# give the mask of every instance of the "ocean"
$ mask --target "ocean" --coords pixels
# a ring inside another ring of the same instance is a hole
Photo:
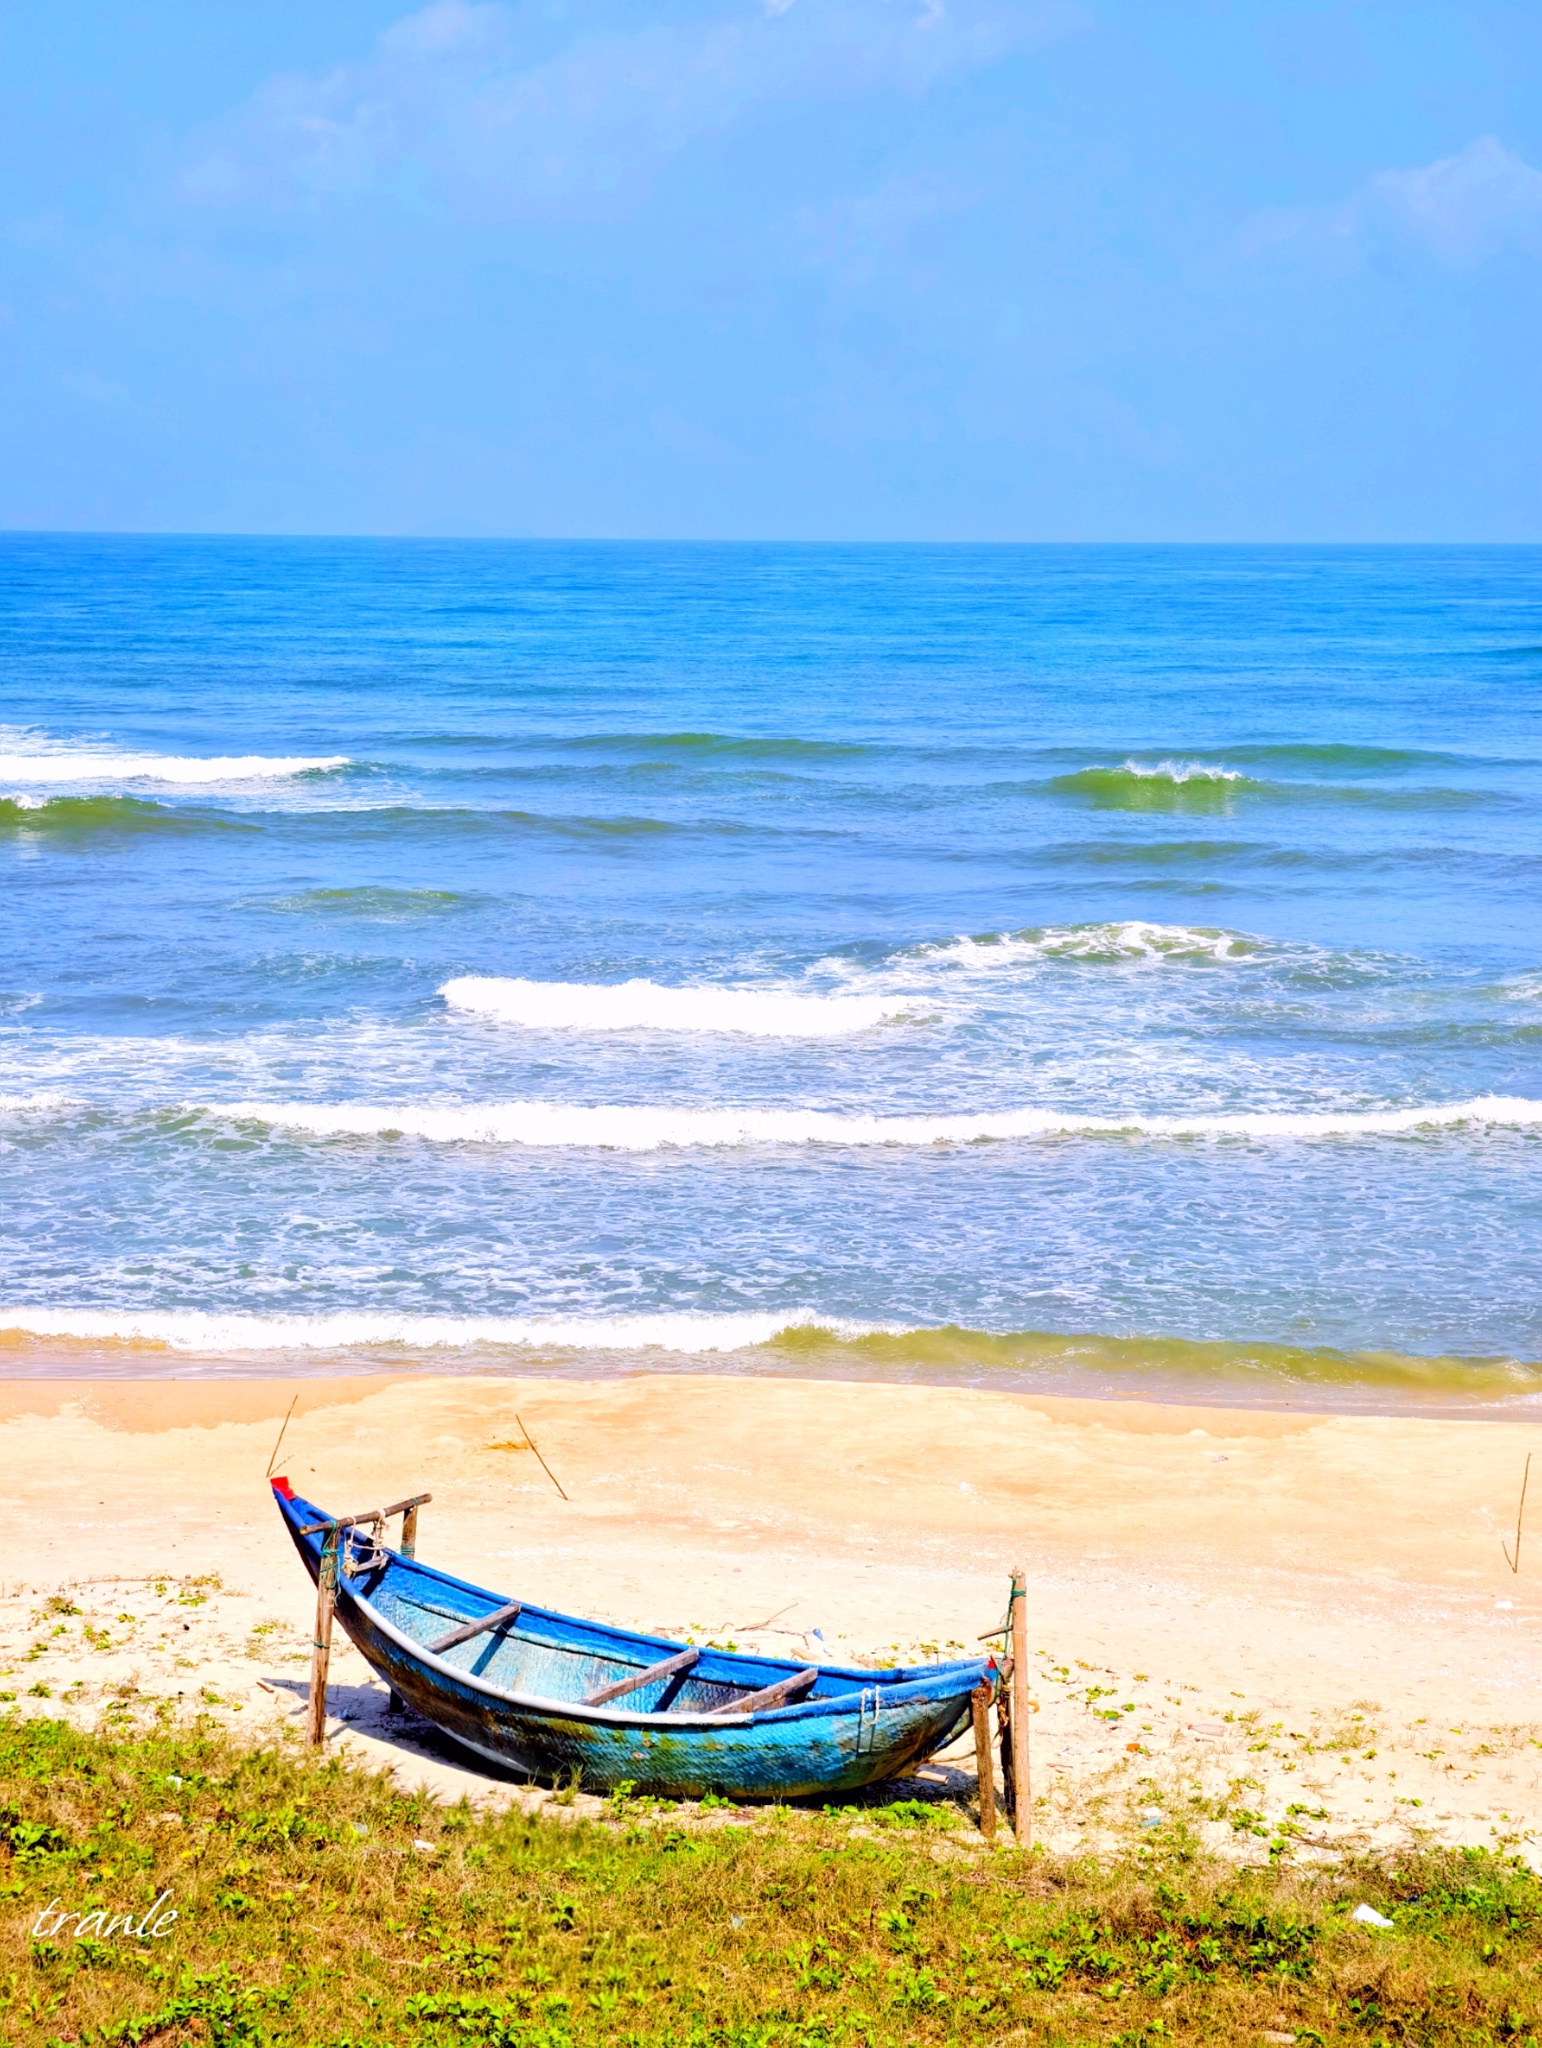
[[[907,1378],[1085,1393],[1364,1406],[1535,1399],[1542,1383],[1542,551],[1534,548],[822,547],[35,536],[0,536],[0,1370],[14,1375],[687,1370]]]

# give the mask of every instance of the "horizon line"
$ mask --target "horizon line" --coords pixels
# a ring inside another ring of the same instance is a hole
[[[812,549],[886,548],[905,549],[1196,549],[1277,550],[1542,549],[1542,535],[1534,539],[1439,538],[1395,539],[1100,538],[803,538],[747,536],[616,534],[572,535],[519,532],[439,532],[409,529],[363,532],[327,529],[134,527],[40,527],[0,525],[0,540],[267,541],[511,545],[561,547],[664,547]]]

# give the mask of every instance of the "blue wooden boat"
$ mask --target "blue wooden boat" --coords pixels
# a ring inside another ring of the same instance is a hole
[[[899,1775],[945,1745],[969,1722],[971,1692],[984,1680],[996,1685],[995,1659],[984,1657],[915,1668],[882,1670],[796,1663],[681,1644],[509,1600],[385,1547],[379,1522],[343,1526],[276,1477],[271,1483],[279,1509],[313,1581],[323,1572],[323,1546],[331,1543],[336,1617],[372,1668],[415,1713],[478,1757],[548,1782],[607,1792],[622,1783],[664,1796],[782,1799],[847,1791]]]

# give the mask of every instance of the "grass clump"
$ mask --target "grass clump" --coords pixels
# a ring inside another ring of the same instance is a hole
[[[1097,2043],[1119,2048],[1292,2037],[1309,2042],[1463,2044],[1542,2041],[1542,1887],[1521,1864],[1485,1852],[1445,1853],[1324,1874],[1207,1865],[1177,1842],[1104,1866],[984,1850],[958,1811],[908,1798],[838,1811],[771,1811],[749,1822],[622,1797],[597,1818],[444,1806],[343,1762],[239,1746],[207,1723],[89,1736],[58,1720],[0,1718],[0,2036],[9,2042],[132,2048],[847,2048],[962,2042]],[[1392,1933],[1365,1931],[1349,1915],[1365,1897],[1395,1919]]]

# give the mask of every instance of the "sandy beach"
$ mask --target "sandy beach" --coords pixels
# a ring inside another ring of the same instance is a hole
[[[11,1381],[0,1386],[6,1473],[0,1687],[18,1712],[65,1712],[88,1725],[136,1716],[167,1700],[254,1731],[295,1726],[304,1685],[313,1598],[268,1501],[263,1474],[287,1409],[295,1404],[278,1467],[300,1491],[341,1512],[428,1490],[419,1554],[494,1588],[684,1637],[850,1660],[906,1661],[970,1645],[1000,1618],[1012,1565],[1029,1570],[1039,1837],[1055,1849],[1107,1847],[1151,1800],[1212,1799],[1202,1832],[1228,1853],[1261,1857],[1283,1827],[1297,1856],[1427,1837],[1533,1853],[1542,1738],[1532,1552],[1514,1575],[1505,1560],[1525,1458],[1542,1434],[1532,1421],[1368,1418],[1069,1400],[927,1387],[652,1375],[596,1381],[406,1377],[291,1381]],[[328,1739],[454,1798],[539,1800],[543,1795],[470,1770],[417,1728],[384,1719],[385,1692],[346,1645],[334,1660]],[[973,1763],[962,1744],[935,1767],[935,1783],[969,1798]],[[567,1495],[564,1500],[527,1445],[529,1432]]]

